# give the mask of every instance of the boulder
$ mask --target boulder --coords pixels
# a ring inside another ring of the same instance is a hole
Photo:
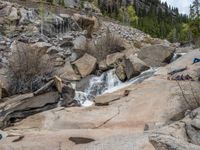
[[[84,92],[87,88],[88,87],[89,87],[91,77],[92,78],[96,76],[93,75],[89,75],[83,78],[78,82],[76,84],[76,91],[80,91]]]
[[[140,73],[144,71],[149,69],[150,68],[147,64],[137,57],[134,55],[132,54],[127,57],[131,62],[133,66],[134,70],[135,71]]]
[[[42,52],[40,53],[46,54],[48,47],[49,49],[52,45],[50,43],[42,42],[37,42],[32,45],[30,46],[36,49],[38,49]]]
[[[47,49],[51,47],[52,45],[50,43],[42,42],[38,42],[32,45],[34,47]]]
[[[64,66],[60,68],[56,71],[56,75],[60,76],[62,79],[70,80],[71,81],[75,81],[80,80],[80,75],[77,75],[72,67],[72,65],[68,62],[66,62]]]
[[[125,56],[125,54],[118,52],[116,53],[112,53],[114,54],[107,55],[106,60],[106,62],[107,66],[111,67],[112,66],[115,64],[118,59],[123,59]]]
[[[116,64],[116,74],[121,81],[124,81],[128,79],[128,80],[139,75],[142,72],[150,68],[146,66],[146,64],[136,57],[133,57],[132,55],[131,60],[129,59],[124,58]]]
[[[64,0],[64,4],[66,7],[75,8],[79,8],[80,4],[80,0]]]
[[[197,76],[197,71],[199,67],[198,68],[199,64],[200,63],[193,64],[193,59],[195,58],[199,58],[200,56],[200,50],[199,49],[193,50],[186,54],[181,57],[175,61],[171,63],[165,67],[163,67],[159,68],[157,72],[156,71],[157,76],[159,74],[166,74],[173,71],[178,69],[187,67],[187,69],[183,72],[180,73],[183,74],[181,73],[186,74],[187,74],[191,75],[195,77]]]
[[[172,136],[168,135],[164,135],[160,133],[156,134],[152,134],[150,137],[150,141],[156,150],[199,150],[200,148],[200,146],[195,145],[181,140]]]
[[[119,99],[129,95],[129,90],[122,90],[117,92],[111,93],[107,93],[103,95],[99,96],[96,97],[94,101],[95,103],[95,105],[99,106],[103,106],[108,105],[113,102],[119,100],[121,100]]]
[[[2,17],[8,16],[10,12],[12,7],[10,6],[12,5],[4,4],[3,3],[3,8],[0,9],[1,18]]]
[[[141,49],[138,53],[138,58],[139,58],[147,64],[152,67],[157,67],[166,65],[168,62],[169,64],[172,57],[175,50],[175,49],[176,48],[162,45],[153,45],[151,46],[145,47]]]
[[[17,8],[13,7],[11,9],[10,15],[9,13],[8,19],[11,21],[15,21],[19,19],[18,12]]]
[[[196,150],[200,149],[200,134],[199,130],[200,112],[200,108],[198,108],[190,112],[189,110],[185,112],[185,116],[184,118],[160,128],[150,131],[149,139],[151,143],[152,143],[156,150],[161,150],[159,149],[167,150],[171,150],[175,149],[180,150]]]
[[[123,64],[118,64],[115,70],[115,72],[117,76],[121,81],[125,81],[127,78],[126,79],[126,74],[125,69]]]
[[[26,9],[22,8],[19,9],[20,17],[21,17],[19,22],[22,24],[25,24],[29,22],[28,16],[27,13],[28,13]]]
[[[46,53],[50,55],[53,55],[58,53],[59,52],[58,49],[60,48],[53,46],[49,48],[48,48]]]
[[[79,59],[77,60],[73,63],[82,77],[84,77],[90,74],[94,71],[96,67],[97,59],[94,57],[86,53],[86,54]]]
[[[90,17],[85,15],[78,14],[74,14],[74,16],[73,16],[75,20],[83,30],[87,30],[87,34],[90,38],[92,33],[92,32],[94,29],[95,28],[99,27],[98,26],[98,22],[96,17],[94,16]]]
[[[106,60],[105,59],[99,62],[98,63],[98,69],[102,70],[103,71],[109,70],[108,69],[108,67],[106,63]]]
[[[63,58],[59,57],[57,57],[54,62],[54,66],[56,67],[63,66],[65,64],[65,60]]]
[[[65,47],[69,48],[72,48],[74,46],[73,42],[66,40],[64,40],[60,45],[61,48],[67,48]]]
[[[32,93],[20,95],[15,96],[7,98],[3,100],[5,102],[0,103],[0,108],[1,112],[0,119],[0,128],[3,128],[7,126],[16,121],[21,119],[39,112],[51,109],[57,107],[57,104],[59,100],[59,96],[58,92],[51,92],[36,96]],[[74,96],[74,90],[68,87],[68,90],[63,93],[68,95],[65,100],[66,101],[71,100]]]
[[[73,42],[74,47],[72,48],[75,50],[85,50],[86,42],[86,37],[84,36],[80,36],[76,38],[75,39]]]
[[[57,34],[64,33],[65,29],[66,31],[65,20],[63,18],[55,14],[49,13],[45,13],[44,19],[45,17],[45,19],[43,23],[43,27],[42,30],[43,34],[49,37],[56,37]]]

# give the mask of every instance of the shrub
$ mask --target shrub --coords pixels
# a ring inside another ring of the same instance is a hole
[[[36,90],[42,85],[44,81],[43,79],[48,77],[51,75],[52,69],[49,59],[44,59],[44,53],[39,49],[34,49],[28,45],[20,43],[16,43],[16,49],[12,54],[9,59],[8,71],[10,84],[9,85],[11,94],[16,94],[23,93],[32,92]]]
[[[122,39],[116,35],[112,33],[111,33],[109,29],[107,29],[106,35],[101,37],[101,38],[97,40],[97,42],[93,45],[87,45],[86,48],[86,52],[89,53],[95,57],[99,60],[102,60],[103,59],[109,54],[122,51],[123,49],[124,51],[124,46],[123,46],[124,44]]]

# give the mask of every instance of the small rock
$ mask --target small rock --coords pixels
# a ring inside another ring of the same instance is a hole
[[[58,48],[54,46],[51,47],[47,49],[47,54],[52,55],[58,53]]]

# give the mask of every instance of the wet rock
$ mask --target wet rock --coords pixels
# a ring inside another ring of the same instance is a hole
[[[161,45],[153,45],[151,46],[145,47],[140,50],[138,54],[138,58],[139,58],[143,61],[150,66],[155,67],[157,67],[165,65],[170,62],[171,59],[175,50],[175,48],[167,46]]]
[[[117,76],[121,81],[125,81],[126,79],[126,74],[124,69],[124,65],[122,64],[118,64],[116,68],[115,72]]]
[[[79,72],[82,77],[84,77],[90,74],[94,71],[96,67],[97,59],[94,57],[86,53],[85,55],[73,63]]]
[[[90,82],[91,78],[96,77],[93,75],[89,75],[83,78],[78,82],[77,81],[76,87],[76,91],[80,91],[84,92],[85,90],[85,88],[86,90],[88,86],[89,87]]]
[[[139,75],[141,73],[139,72],[133,67],[132,63],[129,59],[125,59],[123,60],[124,62],[124,71],[126,75],[126,77],[128,80],[135,76]]]

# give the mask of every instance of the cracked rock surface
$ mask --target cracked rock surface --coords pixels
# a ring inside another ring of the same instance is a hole
[[[58,108],[33,115],[15,124],[11,127],[5,129],[8,135],[6,139],[0,141],[0,150],[21,150],[22,148],[32,150],[49,150],[49,146],[53,150],[87,150],[92,150],[96,149],[105,150],[110,149],[125,150],[123,149],[138,150],[171,149],[184,150],[189,149],[194,150],[199,149],[199,130],[198,111],[194,112],[191,119],[190,117],[177,123],[176,122],[184,117],[186,110],[194,109],[198,107],[198,106],[195,100],[188,85],[191,85],[194,91],[199,91],[199,83],[195,81],[180,81],[178,85],[176,81],[171,80],[167,80],[167,72],[171,66],[169,65],[165,67],[159,68],[155,75],[141,83],[131,85],[120,90],[121,92],[126,90],[129,91],[128,96],[120,97],[115,102],[112,98],[119,94],[119,91],[111,93],[107,93],[107,96],[102,96],[103,100],[106,98],[111,100],[107,105],[86,107]],[[187,54],[182,58],[173,63],[174,68],[179,67],[184,64],[185,65],[192,69],[200,67],[198,65],[194,65],[189,61],[190,57],[199,55],[200,51],[195,51]],[[77,145],[68,139],[71,137],[78,137],[81,139],[92,139],[95,141],[82,145]],[[13,133],[25,136],[17,142],[12,142],[17,136],[8,136]],[[159,132],[162,127],[164,132]],[[100,102],[101,96],[97,98]],[[184,88],[180,89],[179,84]],[[184,92],[186,95],[182,96]]]

